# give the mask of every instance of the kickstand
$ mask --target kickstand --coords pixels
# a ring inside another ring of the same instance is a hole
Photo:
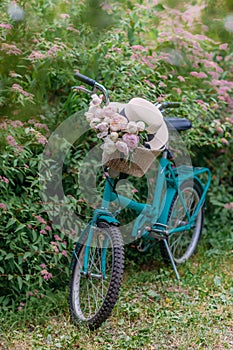
[[[169,246],[168,243],[167,239],[164,239],[164,243],[168,254],[174,270],[177,280],[180,280],[180,276],[177,269],[174,259]]]

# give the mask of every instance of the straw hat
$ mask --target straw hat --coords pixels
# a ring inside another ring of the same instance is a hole
[[[110,103],[110,106],[114,106],[118,109],[119,113],[125,116],[130,121],[143,121],[146,125],[146,131],[151,134],[152,138],[149,142],[146,142],[146,145],[149,145],[151,150],[159,150],[163,148],[166,144],[168,140],[168,135],[169,137],[167,126],[165,122],[161,113],[157,107],[150,102],[142,98],[133,98],[126,104],[118,103],[114,102]]]

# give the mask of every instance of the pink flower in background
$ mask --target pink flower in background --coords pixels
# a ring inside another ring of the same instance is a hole
[[[63,240],[59,237],[61,236],[55,235],[54,235],[54,239],[57,241],[61,241]]]
[[[171,89],[175,91],[180,95],[182,92],[183,91],[179,88],[176,88],[174,87]]]
[[[47,144],[48,141],[47,140],[42,134],[40,137],[36,137],[38,142],[39,143],[43,145]]]
[[[227,50],[228,47],[228,43],[223,44],[219,45],[219,49],[222,50]]]
[[[46,58],[46,55],[42,53],[39,51],[32,51],[32,52],[29,56],[28,58],[31,60],[38,60]]]
[[[217,62],[218,61],[222,61],[223,59],[223,57],[219,55],[217,56],[216,57]]]
[[[63,249],[61,254],[66,257],[67,257],[67,252],[64,250]]]
[[[17,120],[13,120],[15,121],[10,121],[11,126],[16,127],[14,128],[21,127],[24,125],[21,121]]]
[[[42,276],[44,280],[48,280],[52,278],[54,276],[45,269],[43,269],[40,273]]]
[[[56,54],[61,48],[57,45],[56,44],[52,46],[47,52],[47,56],[48,56],[52,57],[56,55]]]
[[[146,79],[144,79],[144,81],[147,85],[153,89],[157,88],[155,86],[155,85],[148,80]]]
[[[0,51],[4,51],[5,52],[9,55],[21,55],[22,53],[22,51],[13,44],[2,43],[2,45]]]
[[[126,144],[130,150],[132,150],[136,148],[138,146],[139,142],[139,136],[134,134],[130,134],[126,133],[127,134],[124,134],[122,138],[123,140]]]
[[[33,99],[34,95],[30,93],[29,93],[22,88],[19,84],[13,84],[12,86],[12,90],[16,91],[20,93],[26,97],[30,98],[28,99]]]
[[[184,77],[179,75],[177,78],[182,82],[185,82],[185,78]]]
[[[4,203],[0,203],[0,209],[4,209],[2,210],[7,211],[7,207]]]
[[[50,244],[55,246],[58,247],[59,247],[59,243],[54,241],[53,240]],[[58,236],[57,235],[57,237],[58,237]],[[60,240],[60,239],[59,238],[59,240]]]
[[[7,23],[0,23],[0,28],[7,29],[11,29],[12,27],[12,25]]]
[[[229,141],[224,138],[222,138],[221,141],[223,144],[229,146]]]
[[[231,203],[227,203],[223,206],[227,209],[233,210],[233,202],[229,202]]]
[[[13,136],[10,135],[6,137],[6,140],[8,144],[14,147],[17,146],[17,143]]]
[[[8,184],[9,183],[9,179],[3,176],[0,176],[0,181],[4,182]]]
[[[35,218],[42,224],[46,224],[46,222],[40,215],[36,215]]]
[[[203,72],[199,72],[199,73],[195,71],[191,72],[190,71],[190,75],[198,78],[207,78],[207,75]]]
[[[40,229],[40,234],[46,235],[47,233],[43,228],[41,231]]]
[[[45,228],[47,231],[51,231],[52,230],[50,226],[48,225],[47,224]]]
[[[205,102],[203,100],[197,99],[196,102],[202,106],[203,110],[207,111],[205,110],[207,110],[207,106]]]
[[[40,263],[40,267],[43,269],[46,269],[47,265],[46,267],[46,264],[42,263],[41,265]]]
[[[131,46],[132,51],[133,50],[142,51],[147,51],[148,49],[141,45],[135,45]]]
[[[163,82],[161,80],[161,83],[160,81],[158,85],[163,88],[164,87],[168,86]]]
[[[215,127],[215,129],[219,134],[223,134],[224,132],[222,128],[218,125]]]
[[[165,100],[166,96],[165,94],[161,94],[157,99],[158,102],[161,102]]]

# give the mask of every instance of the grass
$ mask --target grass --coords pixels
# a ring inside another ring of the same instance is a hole
[[[201,243],[199,253],[179,269],[182,279],[178,283],[170,266],[166,267],[163,262],[143,256],[138,263],[139,255],[134,254],[134,259],[127,263],[122,286],[120,297],[111,317],[99,330],[92,332],[85,328],[74,326],[69,317],[67,298],[68,291],[59,291],[41,300],[36,300],[30,305],[16,314],[10,313],[1,316],[2,329],[0,333],[0,349],[14,350],[29,349],[86,349],[181,349],[209,349],[213,350],[232,349],[233,345],[233,310],[232,306],[233,298],[233,272],[232,268],[233,260],[232,252],[223,251],[221,255],[208,257],[203,243]]]

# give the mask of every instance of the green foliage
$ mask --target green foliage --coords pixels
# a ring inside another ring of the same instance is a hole
[[[1,123],[1,134],[6,139],[5,149],[1,152],[0,165],[0,196],[1,200],[0,207],[0,257],[1,265],[0,269],[1,285],[0,296],[1,306],[4,310],[8,305],[21,308],[20,303],[24,303],[32,297],[40,298],[49,284],[50,288],[66,285],[69,272],[68,263],[68,257],[72,247],[71,243],[64,234],[53,229],[43,208],[43,204],[40,197],[40,185],[38,175],[38,163],[42,149],[48,135],[47,125],[32,120],[27,123],[16,121]]]
[[[1,153],[0,160],[1,175],[0,188],[1,205],[0,246],[1,303],[4,307],[12,301],[17,306],[31,295],[35,296],[47,289],[67,283],[68,261],[64,252],[71,251],[71,243],[50,223],[39,194],[38,165],[44,145],[49,135],[47,125],[51,131],[62,121],[76,111],[85,108],[88,102],[87,95],[71,92],[71,86],[77,83],[74,77],[75,68],[101,82],[110,90],[111,100],[127,102],[133,97],[138,96],[146,98],[153,102],[167,100],[181,102],[181,108],[170,113],[189,118],[193,124],[193,129],[183,135],[185,143],[192,153],[196,153],[197,165],[210,165],[214,175],[209,201],[211,216],[208,225],[207,239],[211,249],[218,246],[218,252],[224,247],[223,238],[232,244],[231,230],[232,210],[230,205],[233,201],[230,189],[232,185],[231,149],[232,129],[232,47],[231,32],[224,27],[226,17],[232,9],[231,1],[226,0],[223,7],[219,6],[220,2],[208,1],[206,7],[184,1],[167,1],[162,4],[152,1],[112,1],[102,7],[102,1],[91,1],[21,0],[16,3],[24,13],[24,17],[17,21],[8,8],[9,0],[3,0],[0,4],[0,108]],[[82,218],[90,217],[90,210],[81,193],[77,181],[81,159],[97,139],[91,135],[81,146],[74,145],[67,156],[64,165],[63,184],[66,195],[70,195],[70,204]],[[54,276],[46,280],[43,276],[41,264],[45,264],[47,271]],[[138,189],[145,189],[144,185],[140,182]],[[54,235],[58,235],[62,240],[54,240]]]

